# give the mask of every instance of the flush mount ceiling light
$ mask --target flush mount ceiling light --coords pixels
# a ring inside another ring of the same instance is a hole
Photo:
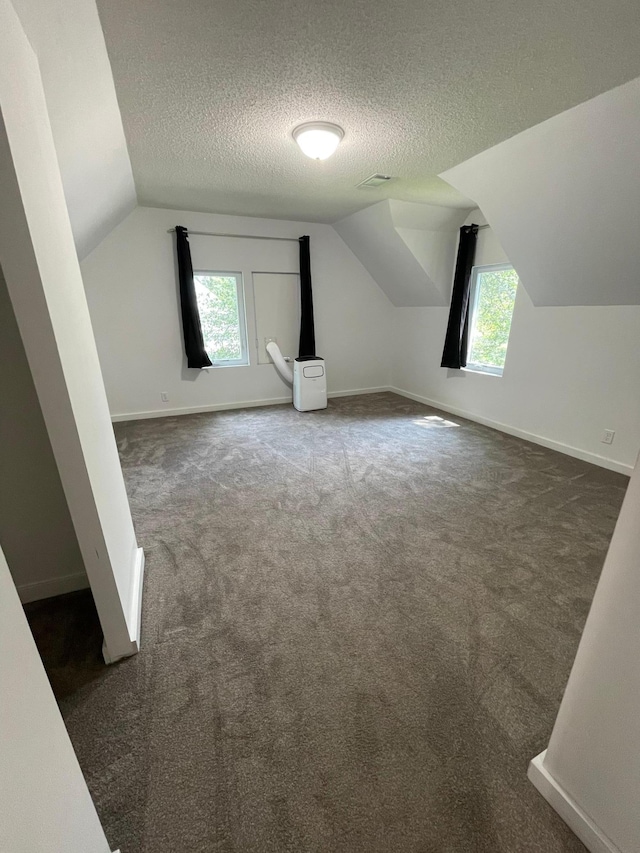
[[[337,125],[326,122],[310,122],[297,126],[293,131],[293,137],[305,155],[315,160],[324,160],[331,156],[337,148],[344,135],[343,129]]]

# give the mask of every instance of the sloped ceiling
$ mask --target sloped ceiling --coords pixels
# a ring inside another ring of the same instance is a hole
[[[38,58],[66,200],[77,250],[80,257],[86,256],[136,205],[136,192],[110,65],[96,6],[95,0],[11,0],[25,32]]]
[[[637,0],[496,0],[486,3],[463,0],[322,0],[215,0],[97,0],[124,120],[140,202],[156,206],[331,223],[384,198],[468,207],[473,204],[436,177],[439,173],[559,112],[640,75],[640,17]],[[335,156],[322,164],[303,157],[290,135],[296,124],[313,119],[336,121],[347,133]],[[373,172],[385,172],[396,179],[378,190],[358,190],[355,185]]]
[[[442,174],[444,179],[461,192],[474,198],[492,227],[535,306],[592,305],[640,305],[640,77],[530,129]]]
[[[458,227],[463,223],[469,211],[391,200],[385,200],[352,215],[335,224],[334,228],[389,298],[393,305],[400,307],[444,306],[449,303]]]

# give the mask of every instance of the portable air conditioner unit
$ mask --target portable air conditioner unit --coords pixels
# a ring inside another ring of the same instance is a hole
[[[327,408],[327,390],[325,366],[324,359],[316,356],[308,356],[295,359],[293,375],[293,405],[299,411],[309,411]]]

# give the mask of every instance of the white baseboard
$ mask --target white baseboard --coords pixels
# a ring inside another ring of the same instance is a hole
[[[396,387],[389,387],[389,391],[440,410],[450,413],[531,442],[616,472],[630,476],[633,470],[633,466],[544,437],[513,426],[496,421],[439,401],[424,397]]]
[[[138,548],[135,561],[131,585],[132,592],[129,617],[128,622],[130,637],[136,652],[140,650],[142,607],[143,589],[145,558],[143,548]]]
[[[145,558],[143,549],[138,547],[132,572],[130,606],[126,619],[131,647],[124,653],[113,654],[103,640],[102,651],[105,663],[110,664],[131,656],[139,652],[141,640],[141,620]]]
[[[529,779],[543,797],[560,816],[591,853],[621,853],[620,849],[603,833],[599,829],[591,819],[558,783],[544,767],[545,750],[530,762],[528,773]]]
[[[22,604],[65,594],[79,590],[89,588],[89,582],[86,573],[81,572],[45,580],[16,586]]]
[[[116,414],[111,415],[112,422],[119,422],[143,419],[151,419],[201,413],[274,405],[292,403],[292,396],[236,402],[209,404],[200,406],[172,408]]]
[[[286,404],[292,404],[292,396],[234,402],[218,403],[192,407],[166,408],[155,410],[115,414],[111,416],[112,422],[116,422],[167,417],[209,412],[221,411]],[[381,387],[363,388],[329,392],[328,397],[333,398],[375,393],[393,390],[385,386]]]
[[[381,386],[379,387],[374,387],[358,389],[353,389],[341,391],[335,391],[327,393],[329,398],[335,398],[355,396],[387,392],[394,390],[387,386]]]

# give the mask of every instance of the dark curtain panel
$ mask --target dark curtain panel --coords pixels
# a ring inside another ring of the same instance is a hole
[[[315,337],[313,303],[310,263],[310,253],[309,236],[299,237],[300,251],[300,276],[301,298],[301,318],[299,352],[299,357],[315,356]]]
[[[177,254],[179,277],[180,298],[185,351],[189,368],[200,368],[213,366],[205,350],[199,312],[196,297],[190,248],[187,229],[181,226],[175,226]]]
[[[474,224],[461,227],[453,286],[450,311],[441,365],[442,367],[458,369],[466,366],[468,335],[468,316],[471,272],[474,262],[476,244],[477,240],[478,226]]]

